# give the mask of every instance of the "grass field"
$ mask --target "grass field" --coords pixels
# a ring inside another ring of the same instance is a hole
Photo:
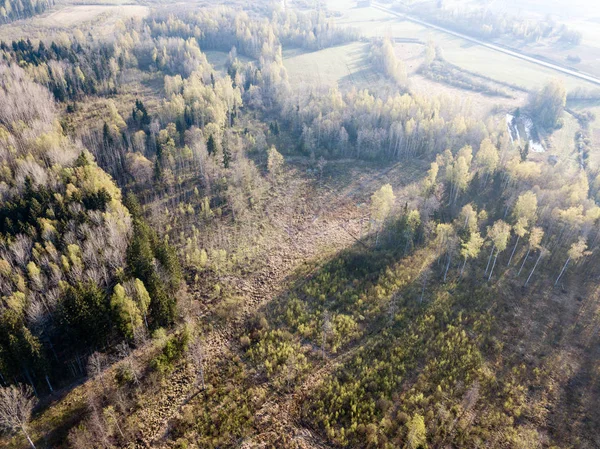
[[[296,85],[305,83],[310,85],[331,86],[338,85],[344,87],[368,88],[372,90],[378,88],[384,88],[389,84],[378,74],[372,68],[368,60],[369,43],[356,42],[350,44],[329,48],[314,52],[304,52],[298,49],[290,49],[284,50],[284,64],[287,70],[291,84]]]
[[[589,135],[592,142],[592,150],[590,153],[590,164],[594,164],[595,167],[600,167],[600,101],[593,102],[579,102],[567,105],[577,112],[590,111],[595,115],[595,120],[589,124]]]
[[[525,44],[521,41],[513,40],[507,37],[503,37],[495,42],[517,48],[530,55],[537,55],[574,69],[589,73],[596,76],[600,76],[600,67],[597,63],[600,59],[600,9],[594,0],[555,0],[542,2],[537,0],[510,0],[481,2],[480,0],[444,0],[444,6],[449,9],[463,10],[468,9],[478,9],[483,6],[491,12],[509,17],[515,16],[522,20],[539,21],[545,21],[549,18],[559,24],[563,24],[582,33],[583,37],[581,44],[577,46],[565,45],[560,43],[544,41]],[[568,55],[575,55],[581,58],[581,63],[573,63],[567,60]]]
[[[351,26],[359,29],[364,36],[371,37],[417,38],[425,42],[432,41],[441,47],[445,57],[449,62],[467,70],[475,72],[502,82],[509,83],[528,89],[538,88],[548,80],[555,77],[563,79],[567,88],[571,89],[580,86],[589,88],[595,85],[576,78],[561,74],[553,70],[480,46],[443,32],[434,30],[412,22],[402,20],[374,8],[355,8],[355,2],[348,0],[330,0],[326,3],[331,10],[343,12],[341,16],[335,20],[341,25]]]
[[[67,4],[59,3],[42,15],[13,22],[9,24],[0,26],[0,40],[8,41],[23,38],[51,40],[61,32],[72,32],[73,28],[82,28],[96,37],[107,36],[111,34],[117,21],[124,20],[134,17],[144,17],[148,15],[149,11],[148,7],[141,5],[130,4],[106,3],[94,2],[94,4]]]
[[[545,139],[545,146],[547,149],[547,153],[558,156],[562,160],[568,160],[577,165],[579,165],[579,159],[577,154],[575,151],[575,134],[579,128],[579,125],[576,119],[571,115],[565,112],[564,112],[562,118],[563,124],[562,128],[552,133],[552,135]]]
[[[214,69],[222,74],[226,74],[226,70],[225,66],[227,61],[228,56],[228,52],[214,51],[203,51],[207,58],[209,62],[214,68]],[[241,62],[245,63],[251,61],[251,59],[244,56],[238,54],[238,58]]]
[[[431,80],[417,73],[421,65],[424,61],[424,44],[405,42],[399,42],[394,45],[396,56],[404,61],[410,81],[410,90],[415,93],[426,96],[429,95],[439,95],[448,96],[454,98],[465,106],[465,110],[478,117],[482,117],[486,116],[494,109],[503,109],[510,110],[520,106],[526,101],[526,93],[501,86],[503,90],[509,93],[513,98],[509,99],[486,95],[476,92],[457,88],[446,84]]]

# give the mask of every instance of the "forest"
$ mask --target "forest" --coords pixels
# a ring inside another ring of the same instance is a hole
[[[577,109],[575,101],[594,102],[595,90],[567,87],[562,78],[552,78],[525,92],[471,73],[448,61],[441,46],[431,41],[420,45],[418,68],[391,36],[365,37],[358,28],[340,24],[328,7],[313,9],[298,2],[268,2],[264,5],[154,5],[150,14],[116,22],[109,37],[100,37],[77,27],[41,40],[20,37],[0,43],[0,445],[10,448],[438,448],[593,448],[600,437],[596,408],[600,395],[600,258],[600,181],[594,112]],[[378,78],[372,85],[298,84],[288,73],[290,52],[309,54],[366,44],[361,63]],[[484,15],[481,24],[490,34],[564,36],[572,31],[545,23],[524,34],[518,20]],[[482,95],[499,103],[485,115],[454,96],[416,89],[424,81],[446,85],[462,96]],[[6,23],[61,6],[46,2],[24,3],[5,0],[0,12]]]
[[[4,23],[5,23],[34,16],[42,13],[54,4],[54,0],[24,0],[26,1],[18,0],[3,0],[0,6],[0,15]]]

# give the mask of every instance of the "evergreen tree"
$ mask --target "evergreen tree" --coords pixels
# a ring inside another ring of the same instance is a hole
[[[216,152],[216,143],[215,139],[213,135],[210,135],[207,141],[207,151],[209,155],[214,155]]]

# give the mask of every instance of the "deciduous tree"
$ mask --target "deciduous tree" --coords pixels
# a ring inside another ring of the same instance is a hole
[[[21,385],[17,386],[14,385],[3,388],[0,387],[0,428],[10,432],[15,432],[22,431],[31,447],[35,449],[35,446],[31,438],[27,427],[30,419],[35,402],[33,398],[32,390],[30,387]]]

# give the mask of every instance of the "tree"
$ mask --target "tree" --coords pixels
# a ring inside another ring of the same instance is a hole
[[[548,254],[549,252],[548,250],[542,247],[540,247],[540,252],[538,257],[525,283],[524,282],[524,287],[526,287],[535,271],[542,257]]]
[[[478,215],[476,211],[471,204],[466,204],[461,210],[460,214],[458,218],[459,222],[457,226],[463,229],[466,229],[470,233],[476,232],[478,228]]]
[[[135,300],[138,308],[144,319],[146,329],[148,329],[147,313],[151,302],[150,296],[143,282],[139,279],[135,279],[134,282],[132,296]]]
[[[448,223],[439,223],[436,228],[436,246],[438,250],[438,257],[441,257],[443,251],[445,250],[446,254],[446,267],[444,273],[444,282],[446,281],[448,269],[449,269],[453,254],[457,246],[457,238],[455,230],[452,224]]]
[[[475,162],[482,172],[483,174],[483,186],[486,186],[490,176],[494,174],[497,168],[499,160],[498,150],[488,137],[481,142],[480,148],[475,157]]]
[[[216,141],[213,135],[211,134],[208,139],[207,142],[207,151],[209,155],[213,155],[216,153],[217,149]]]
[[[535,121],[541,128],[549,130],[555,128],[561,116],[566,103],[566,91],[563,83],[557,79],[553,79],[541,89],[531,94],[529,102],[529,107]]]
[[[406,423],[407,429],[407,448],[412,449],[425,449],[427,446],[427,436],[426,429],[423,416],[416,414]]]
[[[568,252],[568,258],[563,267],[556,280],[554,285],[556,286],[561,278],[569,263],[572,259],[575,263],[576,262],[583,257],[592,253],[587,250],[587,244],[584,238],[580,237],[577,242],[573,243],[570,248]]]
[[[537,210],[537,197],[534,192],[529,191],[519,196],[517,201],[513,210],[513,217],[515,221],[514,231],[517,236],[516,242],[507,265],[509,267],[520,239],[522,237],[527,233],[527,229],[530,223],[534,221]]]
[[[20,431],[24,434],[31,447],[35,449],[35,446],[29,434],[27,428],[35,402],[33,396],[31,387],[21,385],[17,386],[13,385],[4,388],[0,388],[0,428],[13,433]]]
[[[136,333],[138,328],[142,325],[142,314],[138,308],[136,303],[126,292],[124,288],[121,284],[117,284],[114,288],[110,301],[110,305],[114,314],[120,330],[127,338],[132,339]]]
[[[268,151],[267,167],[270,175],[273,179],[277,179],[281,172],[284,164],[284,159],[282,155],[278,152],[275,146],[271,146]]]
[[[371,200],[370,211],[371,219],[377,230],[376,245],[378,244],[379,232],[383,223],[389,215],[396,198],[393,192],[393,190],[390,184],[387,184],[383,186],[371,196]]]
[[[91,282],[84,284],[80,283],[75,286],[69,286],[61,303],[59,309],[59,322],[68,329],[72,335],[72,340],[81,346],[93,346],[103,342],[109,331],[110,327],[108,302],[105,293],[96,285]]]
[[[103,373],[109,362],[108,357],[104,354],[99,352],[95,352],[88,358],[87,369],[87,373],[90,378],[94,378],[99,377],[104,387]]]
[[[519,147],[519,151],[522,163],[523,161],[524,163],[527,159],[530,149],[530,145],[529,140],[528,140],[523,148]]]
[[[498,254],[506,249],[510,235],[511,226],[506,223],[502,220],[497,220],[491,228],[488,228],[488,237],[492,240],[493,244],[492,251],[490,256],[490,260],[488,260],[488,265],[486,268],[486,274],[487,274],[490,262],[495,249],[494,263],[489,271],[489,275],[488,280],[490,280],[497,260]]]
[[[439,166],[437,162],[432,162],[426,176],[423,181],[423,194],[427,197],[434,191],[436,183],[439,170]]]
[[[325,351],[327,340],[327,336],[332,332],[333,328],[333,326],[330,317],[329,312],[325,311],[323,314],[322,333],[322,358],[325,359]]]
[[[223,166],[225,169],[229,168],[232,157],[230,152],[228,148],[224,147],[223,150]]]
[[[464,258],[464,262],[460,273],[462,277],[468,258],[476,258],[479,254],[484,241],[479,232],[471,232],[470,236],[468,241],[463,243],[461,250],[461,254]]]
[[[531,231],[529,237],[529,245],[528,250],[524,258],[521,266],[517,275],[520,275],[524,265],[532,249],[539,249],[544,233],[543,229],[539,227],[534,227]]]
[[[465,191],[471,178],[469,173],[471,157],[471,147],[467,146],[460,150],[453,164],[447,166],[446,173],[447,178],[451,185],[450,198],[450,203],[455,203],[459,194]]]

